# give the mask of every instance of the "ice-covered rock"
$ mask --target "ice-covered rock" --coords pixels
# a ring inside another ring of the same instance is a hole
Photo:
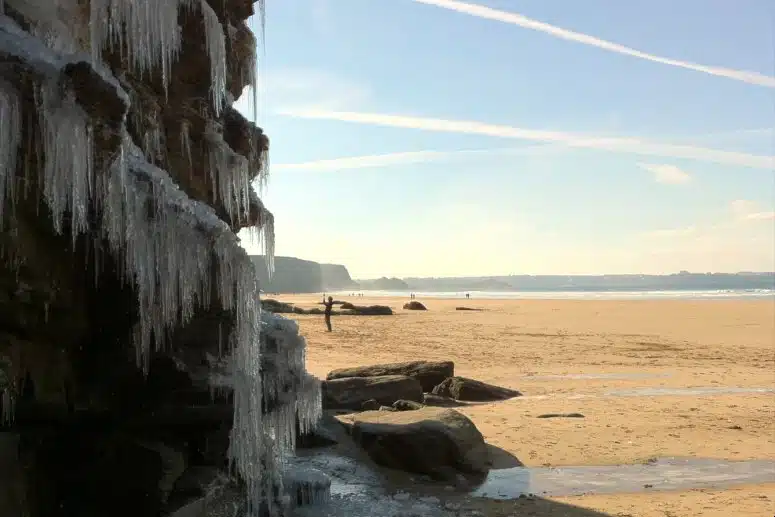
[[[297,428],[308,433],[321,417],[320,383],[304,371],[304,340],[294,322],[260,311],[257,273],[234,231],[251,226],[261,233],[271,270],[275,221],[251,185],[266,178],[268,140],[262,130],[229,105],[256,77],[256,40],[244,22],[254,11],[250,0],[5,0],[0,3],[0,245],[0,318],[9,335],[0,342],[0,358],[9,358],[2,370],[0,426],[21,435],[46,428],[52,439],[32,446],[28,492],[41,500],[24,501],[40,515],[121,515],[168,514],[189,502],[173,486],[188,467],[230,465],[240,481],[248,514],[282,512],[284,456],[294,450]],[[190,415],[189,425],[181,427],[171,415]],[[15,497],[0,486],[0,502]],[[197,338],[190,328],[203,329],[209,339]],[[66,466],[78,463],[78,470],[65,473]],[[180,458],[172,468],[167,458]]]

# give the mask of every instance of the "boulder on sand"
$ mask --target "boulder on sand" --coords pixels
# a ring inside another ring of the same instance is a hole
[[[339,417],[354,439],[369,455],[375,462],[383,466],[404,471],[428,475],[436,479],[448,480],[458,473],[482,474],[487,472],[489,463],[489,452],[481,433],[467,417],[452,409],[426,407],[415,411],[395,412],[377,411]]]
[[[414,361],[410,362],[393,363],[332,370],[325,379],[329,380],[350,377],[372,377],[390,375],[400,375],[410,377],[417,380],[421,384],[423,392],[429,392],[446,379],[454,376],[454,363],[450,361],[440,361],[436,362],[426,361]]]
[[[347,409],[360,412],[365,401],[373,400],[382,405],[391,406],[396,400],[409,400],[419,402],[423,400],[423,393],[421,385],[418,381],[407,376],[396,375],[341,378],[331,380],[327,380],[322,383],[323,409]]]
[[[438,385],[433,388],[432,394],[463,401],[484,402],[504,400],[516,397],[521,396],[521,393],[515,390],[492,385],[475,380],[462,377],[451,377],[446,379]]]
[[[404,304],[403,307],[404,310],[419,310],[424,311],[428,309],[421,302],[417,301],[411,301]]]
[[[359,306],[355,305],[349,310],[352,310],[354,315],[374,316],[385,315],[393,315],[392,309],[388,306],[379,305],[363,306]]]

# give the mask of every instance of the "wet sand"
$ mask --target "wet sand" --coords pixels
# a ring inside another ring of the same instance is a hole
[[[736,460],[775,459],[775,393],[775,350],[775,302],[769,300],[631,301],[477,300],[423,300],[429,311],[402,311],[403,298],[341,298],[359,304],[388,304],[397,312],[394,317],[334,316],[334,332],[326,334],[322,316],[294,316],[308,340],[308,370],[322,378],[332,368],[418,359],[446,359],[455,361],[457,374],[520,390],[526,397],[460,409],[476,423],[488,442],[504,451],[502,467],[512,466],[515,459],[528,466],[569,466],[635,464],[666,456]],[[511,515],[516,505],[534,504],[532,516],[583,515],[581,507],[614,516],[670,516],[775,515],[775,471],[772,484],[716,490],[560,497],[555,499],[572,507],[555,505],[540,510],[541,502],[480,502],[484,515]],[[281,300],[307,307],[315,306],[320,296],[279,296]],[[584,418],[536,418],[544,413],[582,413]],[[480,311],[455,311],[461,305],[484,309]]]

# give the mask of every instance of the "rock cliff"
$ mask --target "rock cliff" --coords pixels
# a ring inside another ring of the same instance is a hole
[[[0,516],[165,516],[205,494],[234,494],[233,503],[252,515],[279,515],[285,510],[280,457],[292,449],[297,421],[302,430],[314,425],[319,415],[320,385],[304,371],[304,341],[293,323],[260,311],[256,300],[259,278],[234,232],[250,226],[262,232],[270,267],[273,253],[273,218],[250,185],[265,178],[269,142],[262,130],[232,107],[233,100],[255,81],[256,41],[245,20],[254,14],[253,0],[0,0],[0,409]]]
[[[358,289],[358,283],[352,280],[345,266],[334,264],[322,264],[317,262],[290,257],[274,257],[274,274],[269,277],[267,264],[264,256],[250,256],[256,266],[262,289],[266,292],[279,293],[316,293],[337,290]]]

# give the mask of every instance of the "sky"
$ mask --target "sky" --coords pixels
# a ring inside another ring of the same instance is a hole
[[[584,274],[775,271],[775,4],[770,0],[659,0],[624,2],[616,0],[389,0],[267,0],[265,41],[259,52],[259,123],[270,136],[270,178],[260,195],[276,219],[276,254],[346,265],[354,278],[526,274]],[[249,95],[242,96],[237,106],[250,115]],[[259,253],[257,243],[244,239],[248,252]]]

